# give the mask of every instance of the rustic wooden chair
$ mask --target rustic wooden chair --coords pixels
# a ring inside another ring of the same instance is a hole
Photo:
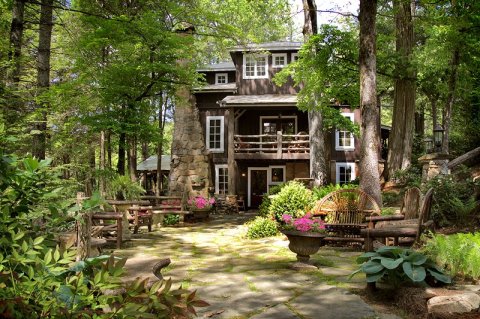
[[[130,217],[129,215],[129,222],[133,224],[134,228],[134,234],[137,234],[140,227],[143,226],[147,226],[150,233],[152,231],[153,217],[153,213],[152,206],[135,206],[135,205],[129,208]]]
[[[317,202],[312,210],[312,215],[323,216],[326,223],[326,227],[330,234],[325,239],[326,241],[345,242],[363,242],[364,240],[360,235],[360,230],[367,227],[366,221],[366,217],[371,215],[380,213],[380,208],[372,196],[359,189],[341,189],[328,194]]]
[[[423,232],[427,229],[433,229],[433,222],[430,218],[430,214],[433,195],[433,189],[429,189],[423,198],[417,218],[406,219],[394,221],[389,221],[383,224],[380,224],[381,227],[373,227],[361,230],[361,234],[365,239],[365,250],[369,251],[373,250],[373,241],[376,239],[393,238],[393,245],[397,246],[400,245],[411,245],[419,240]],[[371,217],[377,219],[382,217],[381,215],[376,217]]]

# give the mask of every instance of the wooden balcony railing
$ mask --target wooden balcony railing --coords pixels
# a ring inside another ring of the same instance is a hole
[[[310,146],[309,141],[309,135],[303,132],[293,135],[282,134],[281,130],[275,135],[268,134],[258,135],[234,135],[234,147],[235,153],[275,153],[279,154],[286,153],[309,153]]]

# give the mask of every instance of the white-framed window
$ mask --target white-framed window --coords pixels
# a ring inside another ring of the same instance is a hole
[[[341,151],[353,151],[355,147],[354,142],[354,138],[353,133],[352,133],[348,131],[336,130],[335,133],[335,149]],[[354,113],[342,113],[342,115],[348,118],[353,122],[354,120]]]
[[[274,185],[283,183],[286,179],[286,166],[269,166],[269,176],[268,180],[270,185]]]
[[[345,163],[336,163],[336,183],[342,185],[347,183],[355,179],[356,178],[355,169],[355,163],[343,162]]]
[[[223,84],[228,83],[228,74],[226,73],[216,73],[215,76],[215,84]]]
[[[299,53],[292,53],[291,56],[291,62],[297,61],[299,57],[298,54]]]
[[[223,195],[228,194],[228,165],[226,164],[216,164],[215,167],[215,193]]]
[[[260,55],[244,54],[243,59],[243,79],[247,79],[268,78],[268,55]]]
[[[212,152],[224,152],[224,116],[207,116],[206,123],[206,142],[207,148]]]
[[[279,53],[277,54],[272,54],[272,67],[275,68],[282,68],[286,66],[287,64],[287,54],[285,53]]]

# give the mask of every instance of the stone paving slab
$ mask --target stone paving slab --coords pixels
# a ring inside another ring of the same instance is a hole
[[[197,296],[211,304],[208,308],[197,308],[198,317],[220,319],[291,319],[295,318],[304,319],[314,318],[354,319],[371,318],[394,319],[400,318],[378,314],[358,296],[350,293],[348,289],[365,287],[365,279],[360,274],[349,281],[346,277],[357,267],[354,259],[363,252],[341,247],[323,247],[312,259],[320,268],[302,273],[287,268],[296,261],[296,257],[288,248],[288,241],[282,236],[253,240],[245,239],[246,227],[242,225],[251,215],[230,215],[228,216],[215,216],[211,221],[180,227],[161,227],[148,234],[145,230],[133,236],[133,240],[125,244],[123,249],[114,251],[116,255],[130,257],[125,267],[130,279],[139,276],[151,276],[151,266],[161,258],[170,258],[172,263],[161,272],[165,278],[172,278],[174,289],[181,283],[184,288],[197,291]]]

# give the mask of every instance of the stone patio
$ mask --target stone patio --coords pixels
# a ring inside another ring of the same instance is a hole
[[[255,319],[278,318],[300,318],[304,319],[313,318],[385,318],[394,319],[399,317],[378,313],[358,296],[350,293],[349,288],[365,288],[365,280],[363,275],[358,275],[348,281],[347,276],[356,268],[355,259],[363,251],[351,249],[323,247],[312,258],[319,269],[314,271],[302,272],[293,271],[287,267],[296,260],[295,256],[288,248],[288,242],[283,235],[264,239],[252,240],[245,239],[246,227],[242,224],[254,215],[250,214],[236,215],[212,216],[211,221],[176,227],[159,227],[149,234],[144,228],[128,242],[124,243],[122,249],[114,251],[115,255],[129,257],[126,266],[128,280],[137,277],[154,277],[151,270],[153,265],[162,258],[171,258],[171,264],[161,271],[165,278],[171,277],[175,287],[181,284],[185,288],[196,291],[200,298],[211,304],[207,308],[198,308],[198,317],[209,318],[250,318]]]

